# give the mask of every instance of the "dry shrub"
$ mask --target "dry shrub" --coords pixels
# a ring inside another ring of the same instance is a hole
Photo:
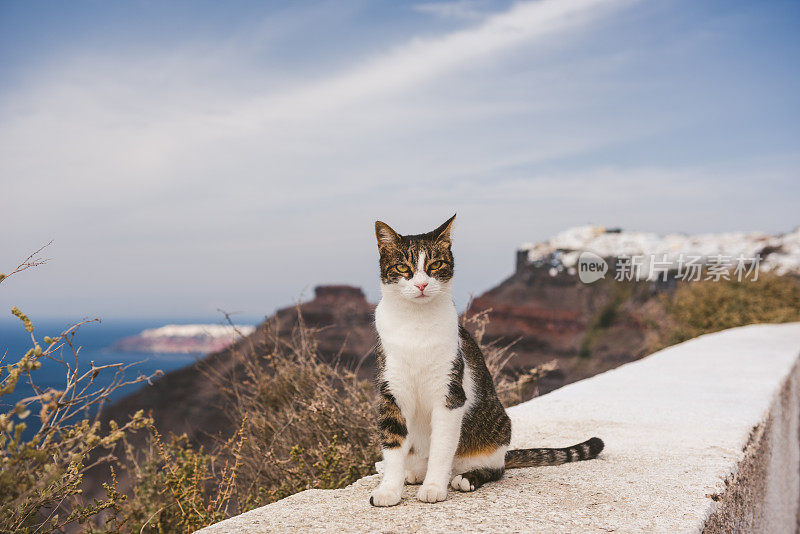
[[[242,467],[237,478],[237,494],[240,507],[244,510],[271,502],[308,488],[337,488],[345,486],[374,471],[374,464],[379,458],[375,413],[376,395],[372,382],[359,379],[353,371],[341,365],[338,359],[331,363],[324,361],[317,348],[314,331],[305,325],[298,309],[298,322],[288,336],[281,335],[271,322],[263,331],[266,351],[239,350],[239,372],[222,383],[231,403],[231,415],[238,421],[242,421],[243,440],[239,457]]]
[[[242,424],[240,448],[236,457],[240,466],[235,480],[237,508],[244,511],[310,488],[330,489],[343,487],[374,471],[374,463],[381,458],[376,422],[377,396],[372,381],[360,380],[354,371],[343,366],[337,358],[327,363],[318,350],[315,338],[317,332],[305,325],[298,308],[298,320],[290,334],[282,335],[274,323],[267,323],[262,340],[251,340],[250,346],[239,348],[237,372],[231,375],[211,377],[227,392],[232,416]],[[464,319],[465,323],[474,329],[474,336],[485,355],[488,367],[497,385],[498,394],[505,405],[510,406],[536,395],[536,381],[557,367],[554,361],[524,372],[515,372],[508,369],[508,363],[515,355],[509,350],[513,344],[484,343],[484,336],[489,319],[488,311]],[[257,351],[256,346],[270,348]]]
[[[32,349],[18,362],[0,369],[0,397],[13,391],[20,378],[28,380],[36,393],[0,416],[0,532],[48,532],[75,528],[78,522],[87,532],[188,532],[309,488],[341,488],[372,472],[380,454],[376,421],[377,397],[374,385],[338,362],[324,362],[315,340],[315,332],[304,324],[301,316],[289,335],[281,335],[273,323],[262,329],[264,340],[250,339],[250,347],[239,347],[235,369],[229,374],[216,374],[208,368],[209,377],[228,394],[230,416],[236,421],[240,431],[211,451],[193,448],[186,436],[161,437],[150,419],[137,412],[125,426],[112,423],[109,433],[102,433],[97,419],[87,417],[87,410],[106,401],[115,388],[149,379],[141,376],[132,381],[124,381],[124,364],[81,368],[74,339],[78,324],[55,338],[43,338],[44,350],[34,334],[33,324],[20,310],[13,310],[31,335]],[[473,328],[504,405],[509,406],[536,394],[535,381],[554,367],[554,362],[522,373],[509,371],[507,365],[513,357],[510,344],[484,343],[488,311],[463,320]],[[81,499],[79,487],[86,469],[102,464],[110,467],[105,499],[87,504]],[[68,370],[64,390],[40,390],[31,375],[47,359]],[[32,406],[38,406],[41,428],[31,440],[21,438]],[[148,446],[136,451],[125,437],[138,428],[149,432]],[[117,488],[117,474],[124,471],[131,478],[131,490],[123,495]],[[102,372],[116,373],[110,386],[96,388],[94,380]],[[14,273],[39,263],[30,257]],[[114,458],[113,451],[122,452],[121,458]]]
[[[471,330],[473,337],[483,353],[487,367],[493,379],[498,396],[504,406],[509,407],[538,396],[539,392],[537,385],[541,378],[558,369],[558,363],[555,359],[524,371],[514,370],[508,365],[516,355],[511,349],[517,340],[504,344],[497,341],[485,342],[486,329],[490,322],[491,308],[472,315],[465,314],[462,318],[462,325]]]
[[[139,533],[192,532],[238,513],[235,501],[237,475],[241,466],[239,459],[243,438],[241,430],[221,446],[216,454],[207,453],[202,448],[196,449],[184,434],[164,439],[154,427],[150,425],[148,445],[137,451],[125,440],[125,455],[116,462],[118,469],[127,470],[133,482],[129,494],[118,493],[114,482],[109,488],[112,503],[102,521],[97,521],[93,528],[102,532]],[[112,480],[116,482],[116,471],[111,469]]]
[[[796,278],[789,276],[779,276],[767,273],[761,273],[757,281],[748,280],[738,281],[733,280],[707,281],[685,283],[671,296],[666,296],[666,307],[669,317],[669,326],[663,335],[664,345],[669,345],[687,340],[703,334],[734,327],[757,323],[779,323],[800,320],[800,284]]]
[[[85,321],[72,326],[55,337],[36,337],[34,323],[18,307],[11,310],[31,337],[31,348],[15,363],[0,367],[0,398],[13,393],[22,379],[29,384],[33,394],[18,402],[12,409],[0,411],[0,532],[36,532],[68,531],[141,533],[190,532],[226,518],[239,511],[234,505],[235,485],[243,436],[241,431],[222,444],[214,455],[193,448],[185,436],[162,438],[149,418],[139,410],[122,426],[111,420],[108,431],[103,431],[96,413],[114,391],[128,385],[149,381],[161,372],[127,381],[124,373],[131,367],[122,363],[98,366],[91,362],[88,366],[80,360],[76,334]],[[88,469],[109,467],[109,481],[103,485],[106,492],[105,499],[86,502],[82,497],[81,484]],[[62,366],[66,378],[62,389],[42,389],[36,383],[35,374],[44,364]],[[13,275],[46,262],[36,256],[41,249],[29,257],[8,275],[0,274],[0,284]],[[142,429],[148,432],[148,447],[135,451],[126,439],[130,433]],[[128,495],[119,493],[116,474],[126,470],[134,482]],[[37,418],[38,431],[28,439],[23,436],[28,418]],[[98,384],[98,377],[106,373],[112,373],[107,385]],[[115,456],[121,447],[122,459]]]
[[[151,379],[142,375],[133,380],[126,380],[124,374],[127,366],[120,364],[97,366],[92,362],[88,367],[79,361],[75,333],[83,323],[76,324],[54,337],[37,337],[33,321],[15,306],[11,310],[30,336],[30,348],[18,361],[0,367],[0,406],[4,397],[14,392],[21,380],[30,384],[33,394],[16,403],[14,407],[0,409],[0,532],[48,532],[84,522],[115,505],[115,496],[110,492],[107,499],[86,503],[81,497],[80,485],[87,470],[111,460],[111,451],[127,432],[141,428],[151,422],[140,412],[132,415],[129,421],[120,426],[112,421],[108,432],[102,432],[97,417],[88,417],[91,412],[103,404],[117,388]],[[66,382],[61,389],[42,389],[36,385],[35,374],[44,364],[62,366]],[[41,249],[30,256],[8,275],[0,274],[0,284],[16,273],[47,262],[36,257]],[[29,438],[24,437],[28,422],[35,419],[38,430]],[[99,386],[96,378],[103,373],[112,373],[110,384]],[[0,357],[0,364],[6,359],[7,354]]]

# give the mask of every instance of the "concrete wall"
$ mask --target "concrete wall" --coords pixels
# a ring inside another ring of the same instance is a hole
[[[735,470],[725,481],[725,491],[711,496],[718,502],[705,525],[704,532],[711,533],[746,532],[800,532],[800,445],[800,364],[796,364],[771,406],[768,414],[762,422],[753,428],[742,458],[738,463]]]
[[[513,424],[512,447],[563,446],[597,435],[606,441],[606,449],[597,460],[551,467],[510,470],[503,479],[468,495],[452,492],[444,503],[426,504],[415,501],[413,487],[407,487],[400,505],[386,509],[371,508],[367,497],[378,482],[378,476],[367,477],[342,490],[309,490],[204,529],[204,533],[314,531],[393,532],[796,532],[798,528],[800,484],[800,323],[781,325],[756,325],[703,336],[509,409]]]

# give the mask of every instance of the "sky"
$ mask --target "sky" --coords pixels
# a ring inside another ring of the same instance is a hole
[[[457,212],[453,236],[456,261],[455,300],[459,306],[512,274],[516,247],[577,225],[592,224],[658,232],[789,231],[800,225],[800,3],[795,1],[675,0],[400,1],[242,2],[47,2],[3,0],[0,9],[0,269],[7,273],[30,252],[52,240],[46,265],[24,272],[0,285],[0,311],[16,304],[36,318],[214,318],[220,308],[249,321],[312,295],[315,284],[346,283],[361,286],[373,301],[379,297],[374,221],[381,219],[403,234],[429,231]]]

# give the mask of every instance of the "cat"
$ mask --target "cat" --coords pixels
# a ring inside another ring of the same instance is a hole
[[[510,450],[511,422],[497,395],[480,349],[467,330],[459,326],[458,315],[451,297],[454,260],[451,248],[451,231],[454,216],[430,233],[402,236],[380,220],[375,223],[380,259],[381,299],[375,311],[375,323],[379,340],[377,348],[377,379],[380,401],[378,422],[384,463],[383,479],[370,496],[372,506],[391,506],[399,503],[404,484],[421,484],[417,492],[418,500],[431,503],[446,500],[449,486],[458,491],[471,492],[487,482],[500,480],[506,468],[552,465],[595,458],[605,445],[596,437],[571,447]]]

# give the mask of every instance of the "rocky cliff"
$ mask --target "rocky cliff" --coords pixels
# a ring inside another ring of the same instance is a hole
[[[177,434],[186,433],[196,444],[213,445],[215,436],[231,432],[235,424],[226,416],[224,394],[208,374],[228,376],[237,370],[236,351],[267,351],[266,325],[288,335],[300,316],[307,326],[317,331],[318,348],[325,359],[341,358],[347,364],[356,363],[370,355],[375,343],[372,319],[374,305],[367,301],[361,289],[348,286],[318,286],[313,300],[282,309],[248,335],[225,349],[211,354],[192,365],[166,374],[138,391],[107,408],[102,415],[104,420],[121,420],[140,408],[152,414],[160,431],[165,434],[171,432]],[[368,361],[361,374],[367,376],[371,369]]]
[[[512,367],[525,368],[554,359],[559,360],[559,370],[549,375],[541,382],[540,389],[545,392],[643,356],[648,348],[648,323],[642,319],[641,308],[652,294],[649,283],[621,284],[603,281],[587,286],[565,272],[552,277],[545,269],[529,265],[520,269],[511,277],[473,301],[468,314],[491,310],[487,338],[504,342],[516,341],[513,349],[518,356],[510,362]],[[153,414],[158,428],[164,433],[185,433],[197,444],[213,445],[214,436],[229,434],[235,425],[225,414],[225,400],[219,387],[208,377],[209,373],[225,376],[235,372],[237,367],[236,351],[267,351],[264,323],[248,336],[225,349],[211,354],[191,366],[168,373],[150,385],[119,401],[105,411],[102,419],[122,419],[140,408]],[[313,300],[279,310],[267,323],[283,334],[289,334],[300,318],[315,331],[320,353],[328,360],[340,359],[346,365],[358,365],[360,377],[371,378],[374,371],[374,348],[376,340],[373,323],[374,304],[368,302],[360,288],[341,286],[317,286]]]
[[[513,347],[516,357],[509,362],[512,367],[527,368],[557,359],[559,369],[542,379],[539,390],[543,393],[642,357],[655,346],[656,325],[665,315],[659,300],[652,298],[660,292],[670,290],[671,286],[642,282],[617,282],[613,280],[601,280],[590,285],[581,283],[576,276],[565,271],[552,273],[548,266],[521,263],[514,274],[494,288],[474,299],[466,313],[470,315],[486,311],[490,317],[485,336],[488,341],[506,342],[515,341]]]

